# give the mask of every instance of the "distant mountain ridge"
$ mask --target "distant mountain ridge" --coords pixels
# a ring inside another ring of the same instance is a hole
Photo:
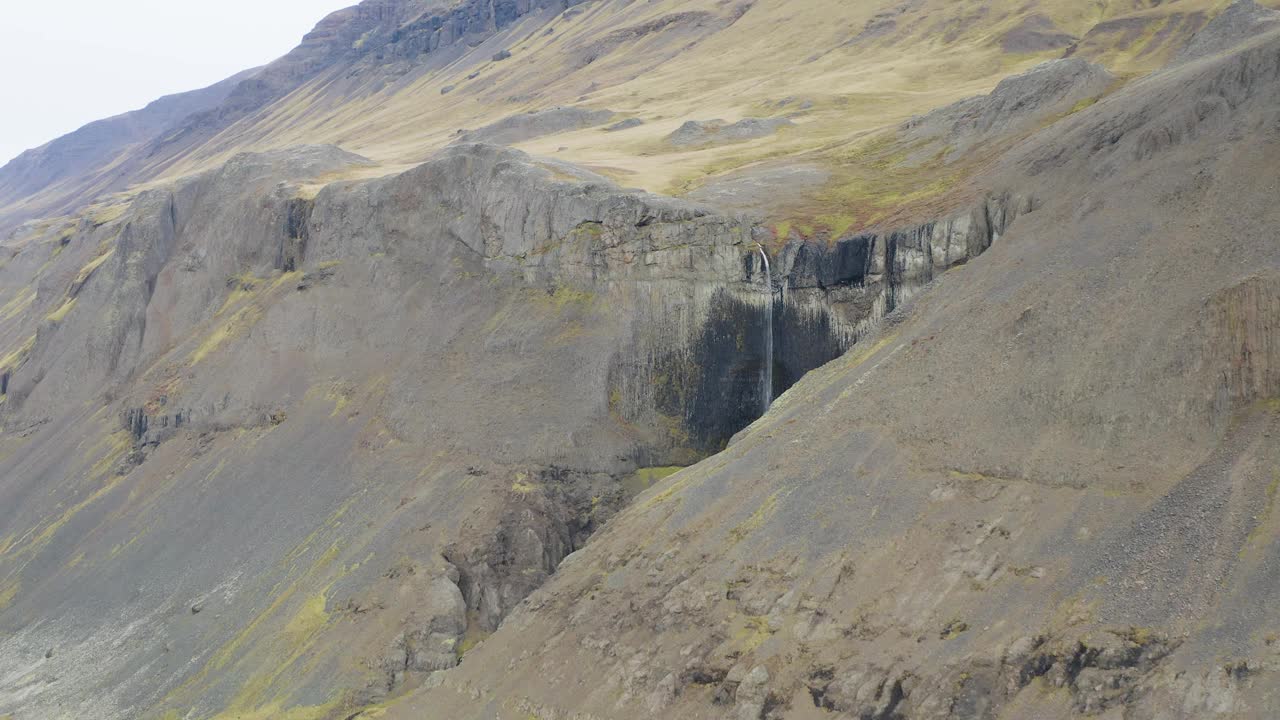
[[[424,55],[464,39],[469,41],[503,27],[527,13],[550,6],[568,7],[580,0],[466,0],[452,4],[438,0],[368,0],[327,15],[291,52],[263,67],[241,72],[208,88],[161,98],[143,109],[96,122],[21,155],[0,169],[0,237],[22,221],[37,217],[65,213],[92,196],[121,190],[129,185],[155,177],[179,158],[236,122],[288,94],[303,83],[340,63],[354,65],[364,58],[375,64]]]

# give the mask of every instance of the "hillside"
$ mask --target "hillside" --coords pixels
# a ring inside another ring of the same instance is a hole
[[[1280,714],[1280,616],[1265,600],[1280,590],[1280,526],[1276,516],[1280,379],[1280,13],[1253,2],[680,1],[370,0],[326,18],[287,57],[217,85],[89,126],[0,168],[0,718],[204,719],[506,718],[1270,718]]]

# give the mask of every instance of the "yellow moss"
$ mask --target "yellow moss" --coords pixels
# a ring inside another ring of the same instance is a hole
[[[272,619],[280,616],[283,609],[298,593],[299,586],[305,579],[317,577],[331,566],[339,555],[339,543],[335,542],[300,575],[286,586],[283,582],[276,586],[272,602],[211,656],[207,663],[169,697],[181,696],[186,691],[203,686],[212,672],[222,671],[233,663],[240,667],[252,661],[255,667],[269,668],[269,672],[253,674],[221,717],[231,718],[250,717],[294,717],[293,712],[312,712],[318,708],[306,708],[284,711],[285,698],[266,699],[266,694],[286,672],[304,658],[315,659],[309,651],[331,619],[326,609],[328,589],[332,583],[302,602],[277,631],[268,631],[265,627]],[[352,497],[328,519],[325,527],[335,527],[340,524],[338,520],[356,498]],[[314,533],[288,556],[296,559],[312,545],[315,537]],[[312,717],[303,713],[295,717]]]
[[[89,217],[90,222],[95,226],[101,226],[117,220],[124,216],[129,207],[128,203],[121,202],[113,205],[99,206],[93,209]]]
[[[88,496],[68,509],[58,518],[46,525],[22,548],[21,553],[26,554],[34,553],[44,546],[79,513],[107,495],[125,479],[120,476],[113,476]],[[90,458],[100,451],[105,452],[90,470],[89,478],[93,480],[106,475],[109,470],[114,467],[121,456],[131,445],[129,433],[121,431],[105,438],[91,449]]]
[[[36,336],[32,335],[18,348],[0,359],[0,372],[14,369],[31,350],[34,347]]]
[[[322,706],[307,706],[284,710],[286,697],[279,697],[269,700],[264,698],[287,671],[305,657],[311,655],[310,651],[321,631],[328,625],[330,617],[326,609],[327,603],[326,590],[305,600],[287,622],[278,637],[279,644],[288,651],[288,656],[282,660],[268,664],[269,672],[254,675],[246,682],[225,712],[217,717],[238,718],[293,718],[304,719],[325,717],[336,705],[337,699]]]
[[[677,447],[688,447],[691,440],[683,417],[659,413],[656,419],[659,427],[664,431],[672,446]],[[667,384],[666,376],[657,376],[652,383],[656,386],[661,386]]]
[[[0,320],[8,321],[12,319],[28,308],[34,302],[36,295],[36,290],[32,287],[28,286],[23,288],[8,302],[2,307],[0,307]]]
[[[848,355],[841,361],[844,365],[846,369],[851,370],[859,366],[897,339],[898,335],[897,331],[886,335],[874,343],[865,347],[860,347],[860,345],[855,345],[854,352]]]
[[[291,585],[276,596],[269,606],[256,616],[234,637],[222,646],[212,657],[201,675],[209,669],[217,671],[225,668],[249,640],[257,636],[259,627],[277,612],[297,591],[296,585]]]
[[[73,569],[82,563],[86,557],[86,553],[83,551],[76,555],[69,561],[65,564],[67,569]]]
[[[35,537],[30,546],[32,548],[39,548],[46,544],[68,523],[83,510],[104,497],[119,484],[123,478],[115,477],[106,483],[87,498],[78,503],[68,510],[60,517],[48,525]]]
[[[246,299],[257,295],[259,284],[264,281],[249,273],[243,273],[231,278],[227,283],[232,289],[215,315],[220,316]]]
[[[691,477],[691,474],[684,475],[673,479],[665,490],[655,495],[647,500],[643,507],[648,509],[665,502],[672,497],[686,485]]]
[[[77,286],[82,285],[94,271],[107,261],[115,253],[115,247],[107,249],[81,268],[74,283]]]
[[[14,582],[0,590],[0,610],[6,609],[15,599],[21,588],[20,582]]]
[[[547,292],[545,296],[551,305],[558,310],[563,310],[570,305],[579,306],[588,306],[596,299],[593,293],[568,287],[563,285],[558,285],[551,291]]]
[[[460,659],[482,642],[489,637],[489,633],[480,630],[476,623],[469,623],[466,631],[462,639],[457,648],[457,654]]]
[[[218,462],[215,466],[206,476],[205,481],[210,482],[216,478],[222,471],[225,467],[227,462],[227,458],[220,458]]]
[[[743,653],[748,653],[754,651],[768,639],[772,634],[769,628],[767,619],[762,616],[744,616],[737,622],[732,636],[734,648]]]
[[[1274,512],[1277,498],[1280,493],[1280,469],[1272,469],[1272,479],[1266,490],[1265,505],[1262,512],[1258,514],[1258,521],[1238,553],[1242,559],[1251,548],[1263,546],[1270,539],[1268,524]]]
[[[730,531],[730,535],[734,541],[739,541],[751,533],[762,527],[767,519],[775,510],[779,496],[782,491],[776,491],[765,500],[755,511],[751,516]]]
[[[512,491],[522,495],[528,495],[536,491],[537,487],[536,484],[532,483],[527,473],[522,471],[517,473],[515,481],[512,486]]]
[[[61,322],[71,311],[75,306],[77,302],[77,298],[67,298],[59,308],[47,316],[46,320],[53,322]]]
[[[946,640],[954,639],[965,632],[969,630],[969,625],[965,622],[958,619],[953,619],[945,625],[940,635],[941,639]]]
[[[335,417],[341,413],[346,408],[350,401],[353,392],[349,389],[335,383],[326,394],[326,398],[335,404],[330,416]]]
[[[340,705],[340,700],[335,700],[320,706],[304,706],[285,708],[283,701],[277,700],[253,709],[233,708],[214,716],[211,720],[327,720]]]
[[[1149,644],[1158,639],[1159,633],[1151,627],[1143,627],[1133,626],[1122,630],[1116,631],[1112,631],[1112,634],[1125,639],[1135,644],[1144,646]]]
[[[282,272],[272,283],[269,289],[274,291],[283,286],[296,286],[297,282],[301,279],[303,273],[299,271]]]
[[[284,630],[285,635],[292,638],[305,640],[321,629],[329,622],[329,615],[326,610],[327,598],[322,593],[308,599],[289,621]]]
[[[114,558],[136,543],[148,533],[144,530],[135,535],[128,541],[122,545],[118,544],[112,548],[109,554],[109,558]]]
[[[1073,114],[1096,104],[1098,98],[1086,98],[1075,103],[1069,112],[1069,114]]]
[[[817,225],[827,230],[831,234],[832,238],[838,238],[844,234],[847,230],[855,224],[856,219],[853,215],[840,213],[821,214],[814,218]]]
[[[106,474],[115,467],[120,458],[132,447],[132,436],[126,431],[118,431],[105,437],[88,452],[91,457],[103,452],[90,470],[89,478],[97,478]]]
[[[662,467],[640,468],[634,473],[622,480],[622,488],[630,495],[636,495],[685,468],[681,466]]]
[[[262,312],[258,307],[251,306],[245,308],[238,312],[231,318],[216,328],[213,332],[209,334],[191,356],[190,363],[193,367],[222,345],[256,323],[262,317]]]

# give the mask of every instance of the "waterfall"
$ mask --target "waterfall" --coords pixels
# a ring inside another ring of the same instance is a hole
[[[762,414],[767,411],[773,401],[773,369],[774,365],[773,338],[773,323],[774,307],[773,288],[769,258],[763,246],[758,246],[759,253],[763,261],[766,281],[767,306],[764,339],[764,361],[762,391]]]

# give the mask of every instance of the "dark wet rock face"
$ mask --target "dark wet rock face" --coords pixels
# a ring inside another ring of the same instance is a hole
[[[689,449],[700,454],[718,452],[737,433],[760,416],[764,392],[766,312],[773,312],[773,400],[810,372],[847,352],[858,340],[875,330],[885,317],[920,294],[939,273],[977,257],[999,239],[1011,222],[1036,207],[1030,197],[996,196],[966,214],[909,228],[844,237],[830,244],[820,240],[792,240],[775,257],[774,288],[766,289],[763,261],[746,247],[741,261],[746,282],[729,283],[712,291],[695,336],[663,347],[651,344],[654,327],[646,322],[638,325],[634,342],[641,351],[617,353],[610,371],[610,407],[627,422],[652,427],[661,437],[642,453],[642,465],[662,465],[683,462]]]
[[[588,473],[552,466],[515,472],[511,486],[512,498],[495,525],[464,530],[464,541],[444,549],[443,556],[459,570],[458,587],[479,631],[492,633],[515,606],[554,573],[564,558],[584,546],[590,535],[622,505],[624,498],[617,479],[604,473]]]
[[[276,269],[286,272],[293,272],[301,265],[304,259],[309,230],[310,215],[314,207],[313,202],[302,198],[294,198],[287,203],[280,249],[275,265]]]
[[[765,324],[762,289],[760,299],[746,297],[725,288],[714,292],[708,305],[706,319],[688,348],[662,348],[650,367],[642,370],[631,365],[636,356],[621,355],[612,367],[612,387],[626,388],[637,373],[654,378],[653,411],[659,420],[659,428],[667,429],[670,437],[688,440],[681,444],[699,454],[711,454],[722,449],[731,437],[760,416],[765,362]],[[665,465],[681,463],[683,452],[678,450],[675,455],[645,454],[642,465]]]
[[[1018,216],[1033,211],[1037,204],[1032,198],[1007,195],[993,197],[968,213],[907,228],[844,237],[832,243],[809,239],[793,240],[785,245],[777,257],[775,282],[779,285],[774,300],[775,393],[782,394],[809,372],[842,355],[877,326],[882,319],[920,294],[942,271],[967,262],[986,251]],[[752,265],[750,272],[757,277],[763,270]]]

